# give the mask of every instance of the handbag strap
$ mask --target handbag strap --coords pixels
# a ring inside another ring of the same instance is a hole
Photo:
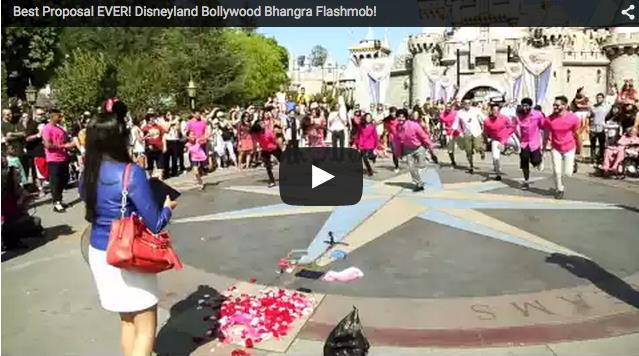
[[[128,194],[128,187],[131,167],[132,165],[131,163],[127,163],[124,170],[123,179],[123,186],[121,198],[121,218],[125,218],[127,200]]]

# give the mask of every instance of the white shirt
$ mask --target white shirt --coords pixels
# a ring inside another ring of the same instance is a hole
[[[470,108],[471,109],[467,110],[462,109],[458,111],[457,116],[462,127],[463,128],[464,136],[470,136],[477,137],[481,136],[483,131],[482,127],[482,123],[484,119],[484,116],[480,109],[474,108]]]
[[[344,116],[339,112],[331,112],[329,115],[328,119],[329,127],[329,131],[342,131],[346,129],[347,119],[348,118]]]

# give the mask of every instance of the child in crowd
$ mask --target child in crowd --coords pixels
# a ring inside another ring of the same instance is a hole
[[[7,166],[14,169],[17,176],[16,179],[20,187],[24,187],[28,182],[26,174],[19,157],[18,156],[15,147],[11,145],[6,145],[6,156]]]
[[[201,191],[205,188],[203,183],[202,176],[205,166],[206,166],[207,156],[201,144],[198,143],[196,137],[195,133],[193,131],[189,131],[188,136],[188,140],[185,146],[185,151],[188,152],[191,163],[194,176],[196,182],[199,186]]]

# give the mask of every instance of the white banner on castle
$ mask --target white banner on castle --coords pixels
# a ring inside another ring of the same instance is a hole
[[[393,61],[392,57],[391,57],[368,60],[367,58],[359,62],[360,80],[360,84],[365,84],[368,89],[368,98],[367,103],[361,100],[360,104],[367,106],[371,104],[384,103],[386,99],[386,93],[388,89],[390,80],[390,72],[392,67]]]
[[[435,92],[433,98],[434,101],[438,101],[442,100],[446,102],[453,98],[455,89],[453,81],[449,78],[445,77],[442,77],[436,81],[435,86]]]
[[[519,101],[523,98],[522,91],[524,73],[523,66],[519,63],[507,63],[505,66],[505,75],[507,83],[511,83],[511,91],[509,94],[511,99]]]
[[[551,59],[545,51],[531,48],[526,48],[520,52],[520,57],[524,67],[525,67],[524,82],[524,88],[527,96],[533,99],[536,104],[542,104],[546,97],[549,84],[552,61]]]

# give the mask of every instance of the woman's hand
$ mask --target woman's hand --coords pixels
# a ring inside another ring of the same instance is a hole
[[[164,206],[166,208],[173,210],[177,207],[177,202],[172,200],[171,199],[169,195],[167,195],[165,199]]]

